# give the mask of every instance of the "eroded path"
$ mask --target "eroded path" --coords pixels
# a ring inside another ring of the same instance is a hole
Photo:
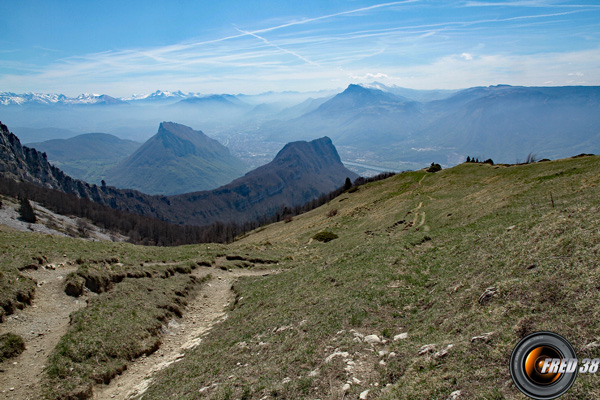
[[[25,341],[26,349],[22,354],[15,358],[7,360],[0,364],[0,398],[20,399],[39,399],[40,387],[40,381],[48,356],[57,344],[62,335],[66,334],[69,324],[69,314],[86,305],[87,296],[83,296],[77,299],[66,295],[64,291],[63,281],[68,273],[76,270],[77,266],[65,266],[61,264],[53,264],[47,267],[41,267],[37,270],[22,273],[36,280],[38,284],[32,304],[24,309],[6,317],[5,321],[0,324],[0,334],[11,332],[22,336]]]
[[[260,276],[278,272],[273,270],[238,270],[228,271],[213,267],[197,269],[192,273],[198,277],[211,274],[213,278],[201,287],[196,297],[190,300],[182,318],[171,320],[166,328],[166,332],[161,347],[154,353],[149,356],[141,358],[130,364],[125,372],[111,381],[110,385],[99,385],[94,387],[94,400],[113,399],[126,399],[144,392],[150,384],[155,373],[182,359],[185,355],[185,351],[193,348],[200,344],[202,337],[212,326],[226,318],[226,311],[228,306],[234,299],[234,294],[231,288],[236,279],[243,276]]]

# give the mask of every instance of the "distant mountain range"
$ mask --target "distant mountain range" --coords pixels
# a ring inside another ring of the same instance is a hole
[[[217,141],[208,137],[200,131],[196,131],[186,126],[170,122],[164,122],[159,125],[158,133],[137,149],[127,158],[114,167],[105,172],[105,179],[108,184],[121,188],[138,190],[144,193],[169,195],[213,189],[228,183],[234,179],[240,177],[247,169],[243,162],[230,154],[229,150]]]
[[[88,133],[65,139],[56,139],[40,142],[28,143],[27,146],[46,153],[49,161],[69,175],[74,178],[83,180],[90,183],[99,184],[106,176],[107,170],[111,168],[130,155],[141,146],[141,143],[129,140],[124,140],[112,135],[104,133]]]
[[[297,142],[286,145],[270,163],[250,172],[228,184],[212,191],[204,191],[172,196],[152,196],[134,190],[94,185],[73,179],[48,162],[46,155],[36,150],[21,145],[19,139],[0,123],[0,175],[19,181],[24,181],[79,196],[113,208],[156,218],[177,224],[206,225],[216,222],[242,224],[269,217],[284,207],[296,207],[342,186],[346,178],[355,179],[356,175],[344,167],[330,139],[326,137],[308,142]]]
[[[579,86],[567,87],[524,87],[503,85],[455,90],[414,90],[374,82],[360,85],[350,85],[342,92],[284,93],[269,92],[257,95],[206,95],[178,92],[161,92],[112,101],[108,95],[102,103],[99,96],[93,97],[98,105],[81,97],[87,106],[76,106],[61,95],[28,95],[0,94],[0,107],[4,119],[16,127],[58,127],[76,132],[102,131],[143,142],[159,121],[176,121],[189,126],[196,126],[223,143],[237,156],[254,166],[264,164],[287,142],[315,139],[326,135],[334,141],[344,160],[359,168],[402,170],[420,168],[435,161],[445,166],[456,165],[469,156],[510,163],[525,158],[530,151],[544,158],[561,158],[580,152],[600,153],[600,87]],[[9,98],[13,98],[11,105],[6,105]],[[94,127],[83,131],[84,126]]]
[[[55,105],[101,105],[111,105],[124,103],[124,101],[107,95],[91,94],[83,94],[76,97],[68,97],[62,94],[46,94],[32,93],[18,94],[10,92],[0,92],[0,105],[23,105],[32,104]]]
[[[456,92],[442,99],[423,103],[382,90],[351,84],[346,90],[324,103],[314,110],[294,119],[268,123],[263,126],[262,133],[272,141],[307,140],[327,134],[340,146],[353,149],[362,154],[373,153],[378,160],[390,163],[402,161],[414,169],[434,161],[449,165],[460,163],[469,155],[481,158],[491,158],[498,162],[514,162],[532,152],[544,157],[558,158],[581,152],[600,152],[600,87],[526,87],[498,86],[473,88]]]

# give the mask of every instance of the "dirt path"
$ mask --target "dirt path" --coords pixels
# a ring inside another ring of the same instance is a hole
[[[22,354],[15,358],[7,360],[0,364],[0,398],[20,399],[39,399],[40,385],[40,379],[48,356],[58,342],[61,336],[65,334],[69,325],[69,314],[86,305],[87,296],[83,296],[77,299],[66,295],[63,289],[63,281],[68,273],[76,270],[76,266],[64,266],[60,264],[52,264],[50,269],[42,267],[38,270],[22,273],[36,280],[38,284],[32,305],[9,316],[0,325],[0,334],[11,332],[22,336],[25,341],[26,349]]]
[[[194,271],[194,275],[201,277],[209,273],[214,277],[201,288],[196,298],[190,301],[182,318],[177,320],[173,319],[168,324],[167,331],[160,349],[148,357],[143,357],[131,364],[125,372],[111,381],[110,385],[101,385],[94,387],[94,400],[111,399],[126,399],[143,393],[149,386],[155,373],[182,359],[185,355],[185,351],[193,348],[199,345],[203,335],[215,324],[225,319],[227,307],[234,298],[231,288],[236,279],[243,276],[259,276],[277,272],[272,270],[241,270],[225,271],[218,268],[202,268]]]

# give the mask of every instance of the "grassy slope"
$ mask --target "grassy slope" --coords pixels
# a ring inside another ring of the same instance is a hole
[[[360,381],[351,385],[347,397],[353,397],[370,388],[369,398],[447,398],[452,391],[461,390],[463,398],[524,398],[511,384],[507,365],[510,352],[520,337],[534,330],[549,329],[567,336],[581,357],[600,357],[598,350],[583,350],[586,345],[599,339],[600,311],[598,305],[600,235],[599,210],[600,156],[512,167],[465,164],[432,175],[418,170],[364,186],[288,223],[278,223],[259,229],[232,245],[208,245],[156,248],[113,243],[103,243],[0,230],[0,296],[16,301],[12,288],[36,286],[17,271],[18,267],[37,262],[33,258],[44,255],[50,263],[81,259],[83,266],[102,268],[102,260],[118,258],[123,270],[140,270],[140,263],[211,261],[220,254],[281,261],[279,267],[292,269],[279,275],[241,280],[236,287],[238,298],[225,322],[215,327],[199,347],[161,375],[143,398],[342,398],[342,386],[354,377]],[[167,297],[186,281],[124,279],[73,318],[76,322],[55,351],[48,372],[52,389],[65,393],[122,367],[124,361],[146,348],[116,357],[114,365],[91,371],[84,360],[60,361],[62,355],[79,354],[80,328],[86,329],[110,349],[130,322],[149,328],[160,316],[149,311],[138,319],[124,319],[123,330],[106,329],[89,322],[104,316],[111,308],[98,307],[99,302],[119,308],[120,292],[148,293],[148,285],[159,285]],[[600,395],[595,375],[580,376],[566,398],[594,398]],[[436,352],[453,344],[446,357],[434,358],[434,353],[418,356],[420,347],[432,343]],[[389,343],[372,346],[356,339],[356,334],[378,334]],[[327,243],[311,241],[313,234],[325,230],[333,231],[339,238]],[[478,301],[480,294],[493,285],[498,293],[482,306]],[[494,331],[488,342],[471,343],[471,337]],[[56,378],[72,367],[83,380],[70,373],[64,384]],[[409,333],[406,339],[392,341],[394,334]],[[232,259],[231,266],[245,265],[248,261]],[[339,355],[326,362],[334,352],[348,352],[347,356]],[[396,353],[396,357],[380,356],[379,351]],[[339,211],[332,218],[326,215],[334,208]]]
[[[297,267],[283,274],[241,281],[236,288],[239,298],[227,321],[215,327],[200,347],[183,360],[162,373],[143,399],[179,398],[342,398],[342,386],[354,377],[361,381],[350,386],[348,397],[370,388],[369,397],[446,399],[453,391],[461,390],[461,398],[524,398],[511,383],[507,363],[516,341],[531,331],[547,329],[561,333],[572,342],[580,358],[600,356],[599,351],[582,349],[599,338],[600,236],[599,204],[600,156],[511,167],[465,164],[432,175],[421,171],[406,173],[361,188],[288,223],[278,223],[259,230],[230,246],[230,250],[258,252],[283,260],[287,254],[286,266]],[[580,376],[565,399],[599,397],[597,375]],[[356,339],[354,331],[361,334],[376,334],[388,339],[389,343],[372,346]],[[340,237],[326,244],[309,240],[316,232],[330,229]],[[488,287],[496,287],[496,293],[484,306],[477,300]],[[471,342],[472,337],[493,331],[488,341]],[[420,348],[433,343],[434,352],[418,356]],[[452,344],[445,357],[436,358],[433,354]],[[390,340],[402,331],[408,333],[407,339]],[[332,207],[339,210],[334,217],[325,216]],[[397,356],[379,355],[380,350],[394,352]],[[348,352],[325,362],[334,352]]]

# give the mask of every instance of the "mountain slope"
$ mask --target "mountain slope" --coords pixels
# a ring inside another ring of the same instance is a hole
[[[357,398],[367,391],[367,399],[477,399],[524,398],[511,382],[508,365],[511,352],[519,340],[532,331],[549,330],[562,334],[572,343],[580,358],[598,358],[597,338],[600,316],[598,287],[600,228],[598,199],[600,184],[600,156],[507,167],[466,163],[434,174],[423,171],[408,172],[362,187],[291,221],[269,225],[228,246],[229,251],[254,252],[280,260],[281,274],[241,281],[235,287],[235,301],[224,323],[215,325],[199,347],[186,353],[185,358],[160,372],[144,395],[144,399],[183,398],[202,387],[202,398]],[[598,398],[600,392],[593,374],[581,374],[566,398]],[[333,232],[340,237],[324,244],[312,238],[320,231]]]
[[[133,189],[150,194],[159,194],[168,195],[212,189],[227,183],[243,174],[245,170],[243,162],[231,155],[228,149],[215,140],[208,137],[201,132],[182,125],[169,122],[162,122],[157,133],[126,159],[106,173],[106,182],[117,187]]]
[[[11,321],[27,341],[28,363],[8,361],[6,372],[28,369],[29,387],[15,387],[15,398],[38,397],[38,378],[44,374],[48,398],[127,396],[131,387],[146,399],[303,398],[432,399],[524,399],[510,379],[509,356],[519,340],[533,331],[552,330],[570,340],[579,358],[598,358],[600,221],[599,216],[600,156],[509,166],[466,163],[434,174],[421,171],[408,172],[349,191],[325,205],[290,221],[265,226],[234,243],[159,248],[112,243],[99,243],[0,230],[0,299],[18,285],[27,284],[38,302],[62,293],[61,281],[69,271],[75,272],[65,279],[105,293],[79,298],[80,309],[69,324],[69,313],[61,309],[59,314],[67,332],[59,341],[54,327],[42,336],[60,344],[38,353],[38,316],[25,313],[36,308],[27,308]],[[580,374],[565,399],[590,399],[600,397],[596,374]],[[137,368],[130,363],[139,363],[152,377],[137,373],[134,385],[126,386],[122,382]],[[317,232],[331,231],[340,237],[325,243],[312,239]],[[198,332],[198,325],[211,327],[198,341],[181,333]],[[199,279],[185,278],[188,274],[215,279],[202,286]],[[107,395],[105,382],[114,379],[112,392]],[[38,269],[22,273],[17,268],[30,265]],[[40,277],[40,286],[26,276]]]
[[[346,90],[320,105],[317,109],[290,121],[278,122],[264,126],[271,140],[278,140],[310,139],[327,134],[337,143],[347,146],[365,146],[370,149],[375,149],[396,142],[410,134],[421,116],[419,103],[376,89],[370,89],[357,85],[349,85]]]
[[[525,158],[528,153],[532,152],[543,158],[559,158],[582,152],[595,153],[600,151],[600,87],[516,87],[504,85],[472,88],[456,92],[440,100],[421,102],[412,101],[389,92],[351,84],[347,89],[316,109],[292,120],[263,125],[265,132],[271,141],[307,139],[326,134],[355,159],[372,159],[396,169],[416,168],[435,160],[446,165],[454,165],[461,162],[469,155],[506,163]]]
[[[78,196],[117,209],[184,225],[206,225],[214,223],[255,224],[280,212],[283,207],[296,207],[343,186],[346,177],[353,179],[357,176],[344,167],[334,146],[329,138],[323,138],[309,143],[299,142],[288,144],[273,161],[218,189],[173,196],[153,196],[129,189],[118,189],[112,186],[97,186],[73,179],[48,162],[47,158],[39,151],[23,146],[15,135],[9,132],[7,127],[0,123],[0,174],[11,179],[28,182]],[[188,142],[175,141],[183,152],[191,148]]]
[[[106,171],[131,154],[142,145],[137,142],[121,139],[115,136],[103,133],[89,133],[80,135],[67,139],[56,139],[34,143],[28,143],[27,146],[46,153],[50,162],[72,177],[96,184],[100,184],[105,177]]]
[[[226,185],[212,191],[185,194],[172,197],[171,201],[177,207],[188,208],[191,203],[195,208],[193,215],[188,217],[187,223],[202,220],[232,222],[258,220],[267,215],[271,215],[284,207],[291,207],[302,204],[342,186],[347,177],[353,180],[358,176],[344,167],[334,146],[329,138],[325,137],[308,142],[294,142],[286,145],[271,162],[254,170]],[[186,223],[186,219],[172,219],[177,223]]]

